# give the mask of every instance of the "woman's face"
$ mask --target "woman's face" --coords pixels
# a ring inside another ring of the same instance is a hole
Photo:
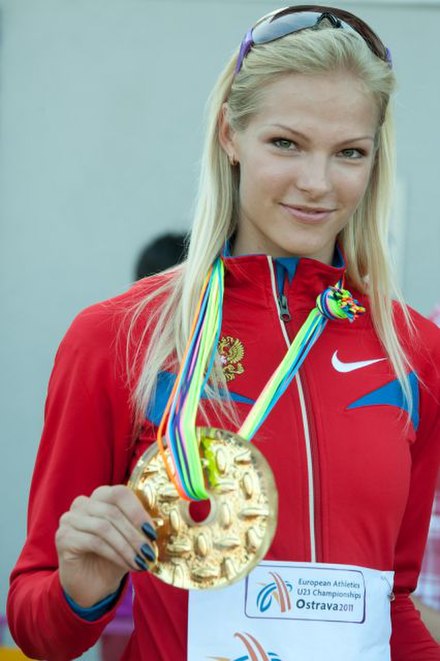
[[[263,253],[275,256],[293,256],[313,258],[331,264],[337,235],[351,219],[366,190],[375,157],[375,137],[378,121],[377,109],[371,94],[364,89],[358,78],[348,72],[337,72],[329,74],[309,76],[290,73],[267,86],[260,109],[243,131],[234,131],[228,124],[226,107],[220,123],[220,141],[226,152],[238,161],[240,170],[239,215],[234,254]]]

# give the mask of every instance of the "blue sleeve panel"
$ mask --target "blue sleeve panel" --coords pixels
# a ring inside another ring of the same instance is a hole
[[[176,378],[176,374],[165,371],[160,371],[157,376],[155,396],[148,403],[145,415],[147,419],[156,426],[160,424],[167,403],[174,385]],[[247,404],[252,406],[256,401],[246,397],[230,391],[229,394],[233,401]],[[202,392],[202,399],[206,399],[206,395]]]
[[[399,408],[408,413],[409,413],[409,406],[399,381],[396,379],[369,393],[349,405],[346,409],[353,409],[361,407],[383,405],[394,406]],[[413,405],[411,413],[411,420],[416,431],[419,425],[419,400],[420,398],[418,380],[415,373],[411,372],[407,376],[413,399]]]

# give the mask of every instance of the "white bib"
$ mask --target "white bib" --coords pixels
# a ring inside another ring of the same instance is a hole
[[[333,565],[317,563],[300,563],[263,561],[243,580],[229,587],[217,590],[190,591],[188,626],[188,661],[389,661],[391,628],[390,613],[390,599],[392,591],[393,573],[346,565]]]

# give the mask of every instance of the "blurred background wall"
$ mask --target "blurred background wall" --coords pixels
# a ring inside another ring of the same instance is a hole
[[[0,251],[1,340],[0,345],[0,517],[1,527],[0,612],[4,612],[8,575],[24,540],[28,487],[42,424],[46,386],[57,345],[73,317],[84,306],[122,291],[132,282],[135,259],[146,242],[163,231],[182,231],[189,227],[203,131],[203,114],[206,97],[224,62],[254,19],[284,3],[250,0],[0,0]],[[399,193],[395,216],[397,235],[394,239],[403,289],[409,303],[427,315],[440,298],[440,199],[439,170],[440,138],[437,125],[440,109],[438,70],[440,63],[440,2],[383,2],[367,0],[336,3],[361,15],[374,26],[391,49],[400,86],[396,101],[399,171]]]

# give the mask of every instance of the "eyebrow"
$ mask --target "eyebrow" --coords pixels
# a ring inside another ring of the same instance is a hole
[[[301,137],[304,141],[310,142],[309,137],[299,131],[285,125],[276,123],[277,124],[269,125],[272,128],[278,128],[289,132],[294,135]],[[375,143],[375,136],[365,135],[366,136],[361,136],[353,138],[349,138],[340,142],[339,145],[342,145],[363,140],[369,140]]]

